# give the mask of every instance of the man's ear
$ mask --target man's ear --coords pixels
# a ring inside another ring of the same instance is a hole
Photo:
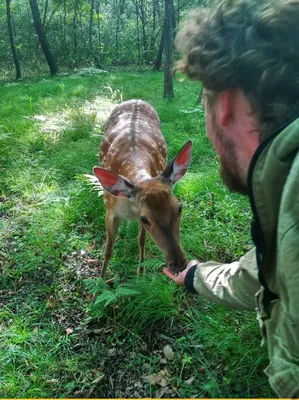
[[[168,180],[173,187],[185,174],[190,164],[191,158],[192,146],[192,142],[189,140],[178,153],[173,160],[169,162],[165,169],[160,176]]]
[[[219,94],[220,104],[220,126],[222,127],[226,127],[229,123],[231,115],[232,98],[233,92],[229,90],[226,90]]]
[[[107,170],[100,167],[94,167],[93,170],[96,177],[98,178],[104,189],[112,195],[117,197],[121,197],[132,198],[135,187],[132,183],[119,175]]]

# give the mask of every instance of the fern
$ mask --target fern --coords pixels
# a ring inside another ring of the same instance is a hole
[[[94,295],[95,294],[103,291],[104,290],[109,290],[109,287],[105,281],[100,276],[99,278],[93,279],[87,279],[83,280],[84,283],[90,294]]]
[[[77,175],[76,178],[82,181],[88,185],[91,186],[91,190],[99,191],[98,192],[98,196],[99,196],[103,195],[104,191],[102,186],[98,179],[93,175],[87,174],[83,174],[81,175]]]
[[[136,296],[140,294],[140,292],[134,289],[133,289],[126,287],[120,286],[115,290],[115,294],[118,299],[119,299],[127,297]]]
[[[145,260],[139,265],[145,268],[150,270],[154,270],[158,269],[162,266],[165,265],[165,261],[163,261],[160,259],[149,259]]]
[[[96,306],[100,304],[100,303],[104,303],[104,308],[106,307],[117,299],[118,296],[117,295],[114,291],[110,290],[104,290],[101,295],[98,296],[94,304]]]
[[[102,278],[84,280],[84,283],[88,290],[90,294],[94,295],[97,294],[97,297],[95,301],[91,306],[91,311],[92,317],[96,318],[100,318],[105,315],[105,311],[107,307],[113,304],[119,303],[126,299],[136,296],[141,293],[133,288],[132,288],[130,284],[120,284],[116,276],[115,279],[114,288],[110,288]],[[115,317],[115,310],[114,313],[114,319]]]

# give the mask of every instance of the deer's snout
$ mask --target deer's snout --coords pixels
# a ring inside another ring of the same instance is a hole
[[[178,273],[182,271],[186,268],[187,264],[187,260],[185,256],[186,255],[182,255],[182,256],[174,260],[169,261],[168,264],[169,268],[175,273]]]

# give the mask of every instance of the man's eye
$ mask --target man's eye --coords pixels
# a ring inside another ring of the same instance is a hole
[[[142,216],[141,217],[141,222],[144,224],[148,224],[149,222],[147,218],[148,217]]]

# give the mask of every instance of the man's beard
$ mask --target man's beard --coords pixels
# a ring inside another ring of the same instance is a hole
[[[228,188],[231,192],[235,192],[244,195],[248,195],[248,187],[244,184],[236,173],[235,167],[237,166],[232,163],[229,167],[223,160],[220,160],[221,165],[220,166],[220,175],[223,182]]]
[[[231,192],[236,192],[243,195],[248,195],[248,188],[246,184],[242,181],[241,176],[241,167],[240,163],[237,158],[238,151],[234,143],[230,140],[224,138],[224,134],[214,119],[214,126],[215,132],[219,142],[221,143],[221,147],[224,149],[225,159],[220,159],[220,175],[224,184],[226,185]]]

